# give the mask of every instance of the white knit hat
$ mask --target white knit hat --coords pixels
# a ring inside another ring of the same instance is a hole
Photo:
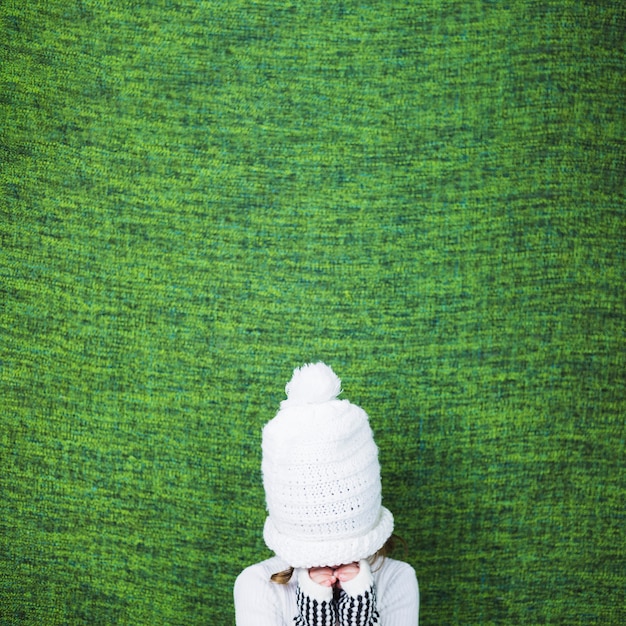
[[[280,412],[264,427],[262,468],[268,513],[264,530],[264,538],[267,546],[292,567],[332,566],[357,561],[372,555],[383,546],[393,532],[393,516],[381,503],[381,488],[378,452],[365,411],[346,400],[337,400],[342,382],[326,364],[316,363],[297,368],[286,388],[287,400],[281,401]]]

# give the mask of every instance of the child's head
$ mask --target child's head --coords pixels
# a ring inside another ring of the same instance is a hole
[[[355,562],[374,554],[386,543],[393,530],[393,516],[381,503],[381,486],[378,453],[365,411],[347,401],[336,399],[341,391],[341,382],[328,365],[316,362],[295,370],[292,378],[286,387],[287,399],[281,403],[280,411],[265,427],[263,433],[263,478],[269,515],[265,523],[264,536],[267,546],[293,567],[312,567]]]

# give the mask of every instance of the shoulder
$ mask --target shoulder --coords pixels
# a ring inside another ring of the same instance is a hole
[[[274,626],[290,623],[295,611],[295,602],[294,579],[287,585],[273,583],[270,579],[273,574],[287,569],[288,565],[276,556],[245,568],[237,577],[234,587],[234,595],[236,618],[236,624],[243,626]]]
[[[409,563],[386,557],[385,558],[374,563],[372,569],[374,573],[378,573],[382,577],[395,576],[410,577],[414,577],[416,576],[414,568]]]
[[[415,571],[411,565],[405,562],[389,558],[385,558],[382,562],[373,564],[373,574],[377,589],[377,593],[382,616],[395,612],[410,616],[417,616],[419,609],[419,588]],[[394,623],[412,623],[396,618]]]
[[[243,588],[268,586],[273,585],[270,580],[271,576],[276,573],[287,569],[288,565],[278,557],[274,557],[246,567],[238,576],[235,582],[235,590]]]

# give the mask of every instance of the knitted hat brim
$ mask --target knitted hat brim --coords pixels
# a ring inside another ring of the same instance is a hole
[[[295,568],[305,568],[330,566],[355,562],[373,555],[382,548],[393,532],[394,522],[392,513],[386,508],[381,506],[378,522],[369,532],[355,537],[347,538],[328,538],[312,541],[299,539],[280,533],[270,516],[266,518],[264,529],[264,538],[266,545],[291,566]]]

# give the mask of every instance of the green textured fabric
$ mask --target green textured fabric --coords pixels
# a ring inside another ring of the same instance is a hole
[[[422,588],[421,624],[626,624],[626,133],[626,6],[619,0],[367,2],[190,1],[5,0],[0,6],[1,206],[0,237],[0,624],[233,624],[232,585],[242,567],[269,556],[261,535],[265,512],[260,470],[260,428],[276,411],[294,366],[323,358],[341,376],[346,397],[367,409],[380,449],[385,504],[393,511]]]

